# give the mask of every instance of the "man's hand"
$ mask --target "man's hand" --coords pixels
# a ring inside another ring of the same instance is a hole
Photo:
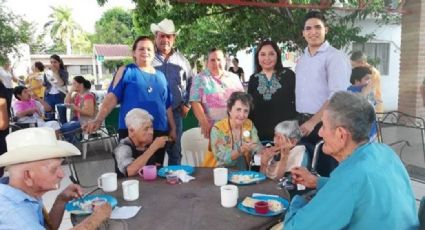
[[[156,137],[152,144],[151,144],[149,148],[150,148],[154,151],[152,152],[156,152],[158,149],[163,148],[168,140],[168,137],[166,136],[162,136],[160,137]]]
[[[314,175],[305,168],[301,167],[295,167],[291,170],[292,178],[293,182],[296,184],[301,184],[308,188],[316,188],[317,184],[317,176]]]
[[[181,115],[184,119],[185,118],[190,110],[190,107],[189,107],[184,104],[182,104],[181,107]]]
[[[76,184],[72,184],[67,187],[59,194],[57,198],[66,203],[67,202],[71,200],[82,196],[83,194],[82,188],[78,185]]]
[[[175,141],[177,139],[177,135],[175,127],[174,129],[170,129],[169,136],[171,139],[170,141]]]
[[[316,123],[310,119],[309,120],[303,123],[300,127],[301,132],[303,136],[308,136],[314,129],[316,125]]]
[[[112,210],[111,206],[106,202],[102,204],[94,207],[93,210],[93,215],[95,215],[102,219],[102,221],[104,221],[108,219],[110,217]]]

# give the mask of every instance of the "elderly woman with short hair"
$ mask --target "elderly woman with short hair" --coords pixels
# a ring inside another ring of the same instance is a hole
[[[304,168],[295,168],[291,171],[294,183],[301,184],[307,187],[318,189],[316,194],[309,202],[307,197],[299,196],[294,197],[285,217],[284,230],[303,229],[349,229],[353,230],[374,229],[418,229],[418,217],[416,211],[415,197],[413,193],[408,173],[396,153],[388,145],[377,143],[368,143],[368,135],[371,125],[375,118],[374,108],[364,97],[347,92],[338,92],[333,95],[323,113],[322,119],[323,125],[318,133],[324,139],[323,152],[335,158],[340,163],[331,174],[329,178],[325,177],[318,177],[309,172]]]
[[[214,167],[218,166],[225,167],[235,167],[241,170],[247,169],[251,159],[252,155],[260,150],[262,146],[259,140],[256,129],[252,121],[248,119],[249,112],[252,107],[252,96],[244,92],[233,92],[227,102],[227,109],[228,117],[225,118],[215,123],[211,130],[210,145],[211,151],[207,153],[206,157],[204,161],[204,166]]]
[[[290,171],[293,167],[300,166],[306,166],[308,162],[308,157],[305,146],[301,145],[297,145],[302,136],[297,120],[290,120],[288,121],[284,121],[277,124],[274,129],[274,146],[264,149],[261,154],[261,164],[260,171],[266,174],[271,179],[283,177],[285,172]],[[273,160],[278,163],[272,166],[271,162]]]
[[[122,139],[114,151],[114,158],[116,166],[116,172],[121,177],[129,177],[137,175],[139,169],[146,165],[153,165],[159,160],[155,158],[162,157],[155,154],[157,150],[164,147],[168,138],[167,136],[156,137],[153,141],[153,117],[145,110],[136,108],[129,111],[126,115],[125,120],[126,126],[128,129],[128,137]]]

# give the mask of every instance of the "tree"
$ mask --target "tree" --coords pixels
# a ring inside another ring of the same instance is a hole
[[[177,47],[184,53],[194,59],[206,53],[210,48],[215,47],[223,49],[233,54],[239,50],[249,47],[255,47],[258,42],[264,39],[271,39],[284,45],[284,49],[291,50],[299,50],[306,45],[301,35],[303,18],[308,9],[295,9],[272,7],[267,8],[227,5],[211,5],[188,3],[182,3],[176,0],[135,0],[136,6],[134,13],[134,23],[139,34],[151,34],[149,27],[151,23],[157,23],[164,18],[172,19],[176,25],[181,31],[177,40]],[[361,28],[355,26],[354,21],[372,15],[381,20],[392,21],[393,17],[386,12],[383,0],[373,0],[364,9],[350,12],[341,12],[331,9],[323,10],[328,20],[330,31],[327,38],[333,46],[340,48],[352,42],[366,42],[374,34],[360,35]],[[306,4],[311,3],[320,4],[321,0],[292,0],[292,4]],[[358,5],[358,0],[346,0],[345,4],[349,7]],[[97,0],[100,5],[108,0]],[[277,2],[277,0],[269,0],[264,2]]]
[[[81,32],[81,27],[76,23],[72,17],[72,11],[70,8],[61,6],[57,7],[50,6],[53,11],[49,16],[50,21],[49,21],[43,26],[50,29],[50,33],[55,43],[59,41],[66,45],[66,53],[71,55],[72,51],[72,45],[71,40]]]
[[[31,24],[25,21],[20,17],[12,13],[5,7],[4,0],[0,0],[0,64],[3,64],[6,60],[9,54],[14,53],[18,53],[18,45],[29,42],[30,36],[30,32]]]
[[[117,8],[113,8],[105,12],[100,19],[96,22],[95,27],[95,33],[92,38],[93,43],[104,44],[131,44],[137,35],[134,33],[133,26],[132,13],[118,7]]]

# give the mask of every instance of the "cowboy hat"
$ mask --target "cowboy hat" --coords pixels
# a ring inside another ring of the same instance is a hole
[[[73,145],[64,141],[58,141],[56,138],[55,132],[52,128],[43,127],[41,128],[29,128],[16,131],[10,134],[6,138],[6,142],[8,151],[0,156],[0,167],[23,163],[48,159],[55,158],[60,158],[70,156],[79,155],[82,153]]]
[[[156,32],[161,32],[165,34],[171,34],[178,35],[180,31],[181,30],[175,31],[175,27],[173,21],[166,18],[161,21],[161,22],[157,24],[153,23],[150,26],[151,32],[154,34],[156,34]]]

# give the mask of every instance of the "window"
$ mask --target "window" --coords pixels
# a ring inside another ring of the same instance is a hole
[[[369,63],[379,70],[382,75],[388,75],[389,73],[389,56],[390,44],[388,43],[356,43],[354,44],[353,45],[353,51],[362,51],[367,55]]]
[[[84,75],[85,74],[93,74],[92,67],[91,65],[81,65],[80,68],[80,74]]]

